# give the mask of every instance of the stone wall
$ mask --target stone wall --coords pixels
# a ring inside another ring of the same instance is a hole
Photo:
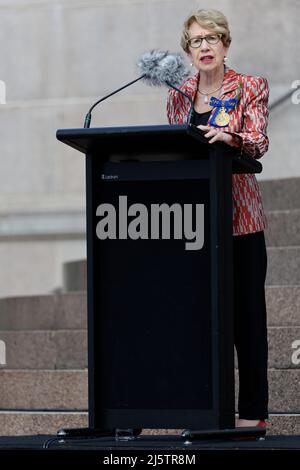
[[[56,128],[81,127],[87,110],[96,99],[138,76],[136,61],[145,50],[157,48],[179,51],[179,38],[183,19],[196,4],[206,7],[204,2],[171,0],[0,0],[0,79],[6,83],[6,105],[0,99],[0,131],[1,143],[0,178],[0,296],[47,292],[61,288],[61,263],[81,257],[85,254],[84,189],[84,157],[55,140]],[[246,73],[261,74],[267,77],[270,84],[272,101],[289,90],[293,81],[300,78],[300,57],[297,37],[300,6],[299,0],[259,1],[217,0],[207,6],[220,9],[226,14],[231,25],[233,41],[229,54],[228,65]],[[94,111],[92,125],[97,126],[166,123],[165,108],[166,90],[149,88],[139,83],[111,98]],[[271,142],[268,156],[263,161],[265,169],[260,179],[300,176],[300,165],[298,155],[299,133],[297,129],[300,108],[289,100],[272,114],[269,127]]]

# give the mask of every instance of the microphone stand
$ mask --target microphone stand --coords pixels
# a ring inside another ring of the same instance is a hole
[[[189,126],[191,119],[192,113],[194,108],[193,103],[191,96],[190,96],[184,92],[173,85],[168,81],[166,81],[166,83],[167,85],[175,90],[184,96],[189,100],[191,105],[188,116],[187,123]]]
[[[84,124],[84,128],[88,128],[90,127],[91,119],[92,115],[91,114],[92,110],[101,102],[113,95],[126,88],[138,81],[142,79],[147,75],[145,74],[143,74],[143,75],[127,84],[123,86],[111,93],[105,96],[99,100],[95,103],[93,105],[89,110],[85,118]]]
[[[107,95],[103,97],[93,104],[91,108],[89,110],[85,118],[84,124],[84,128],[90,128],[91,118],[92,118],[92,114],[91,114],[94,108],[101,102],[105,100],[111,96],[128,87],[138,81],[146,77],[148,75],[146,74],[141,75],[141,76],[127,84],[121,87]],[[191,97],[173,85],[168,81],[165,81],[166,84],[184,96],[190,101],[191,105],[190,110],[188,116],[187,124],[191,123],[190,122],[193,109],[193,102]]]

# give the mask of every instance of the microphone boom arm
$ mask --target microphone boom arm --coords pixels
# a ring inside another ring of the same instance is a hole
[[[145,73],[138,78],[123,86],[111,93],[105,96],[100,99],[95,103],[92,106],[89,110],[85,118],[84,124],[84,128],[88,128],[90,127],[91,119],[92,115],[91,114],[92,110],[101,102],[113,95],[126,88],[138,81],[142,79],[147,75]]]
[[[194,110],[193,102],[191,96],[190,96],[184,92],[173,85],[168,81],[166,81],[166,83],[167,85],[175,90],[184,96],[189,100],[191,105],[190,110],[188,115],[187,124],[189,124],[191,119],[193,108]]]
[[[110,97],[122,90],[128,87],[138,81],[141,80],[147,76],[146,72],[144,74],[127,84],[121,87],[107,95],[103,97],[93,104],[89,110],[85,118],[84,124],[84,128],[89,128],[90,126],[92,116],[92,112],[95,107],[100,103]],[[187,94],[179,89],[168,81],[166,79],[165,83],[171,88],[172,88],[184,96],[189,100],[191,105],[188,117],[187,123],[189,124],[190,122],[193,109],[193,102],[191,97]]]

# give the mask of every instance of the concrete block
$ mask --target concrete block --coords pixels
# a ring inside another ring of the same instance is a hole
[[[1,261],[0,274],[0,297],[18,296],[48,294],[54,291],[61,290],[63,281],[61,267],[63,263],[74,259],[86,256],[86,246],[84,240],[53,239],[50,241],[45,239],[38,240],[25,241],[19,240],[12,243],[8,241],[0,243],[0,257]]]
[[[79,261],[68,262],[63,265],[63,291],[66,292],[87,291],[87,265],[86,260],[77,260]]]

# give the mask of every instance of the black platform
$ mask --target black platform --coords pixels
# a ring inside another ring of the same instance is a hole
[[[0,456],[1,468],[6,468],[2,464],[20,464],[26,467],[38,465],[44,467],[58,468],[63,465],[64,467],[75,466],[90,468],[105,465],[123,465],[127,468],[133,468],[138,465],[147,465],[147,467],[159,467],[164,464],[173,465],[199,465],[203,468],[239,464],[244,468],[257,466],[262,463],[285,465],[299,462],[300,454],[300,436],[267,436],[265,440],[247,441],[207,440],[185,444],[181,436],[177,435],[170,435],[156,436],[142,435],[132,441],[117,441],[113,438],[71,439],[63,445],[51,440],[56,436],[38,435],[39,436],[0,437]],[[43,448],[46,442],[51,443],[48,449]]]

